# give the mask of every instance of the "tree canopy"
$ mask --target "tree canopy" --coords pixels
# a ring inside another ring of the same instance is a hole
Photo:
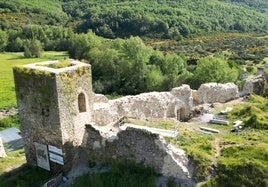
[[[215,82],[219,83],[234,82],[238,79],[239,73],[239,69],[235,63],[231,61],[229,61],[222,56],[218,56],[211,58],[212,57],[207,57],[200,59],[197,63],[196,69],[193,71],[193,75],[190,79],[189,83],[191,84],[193,88],[197,89],[201,84],[209,82]]]
[[[200,0],[195,1],[187,0],[182,0],[178,1],[174,0],[169,1],[163,0],[123,0],[125,1],[118,0],[108,1],[102,0],[98,1],[88,0],[64,0],[58,1],[54,0],[40,1],[18,0],[0,0],[0,27],[4,30],[12,28],[17,29],[29,24],[61,26],[70,28],[79,33],[86,33],[90,28],[98,35],[109,38],[137,36],[144,36],[154,38],[169,38],[181,40],[184,37],[189,37],[210,32],[267,32],[268,28],[268,2],[264,0],[255,0],[251,1],[247,0],[206,0],[208,1]]]
[[[121,39],[109,40],[96,36],[91,30],[85,34],[75,35],[71,42],[71,46],[69,50],[70,57],[87,60],[92,66],[92,73],[94,74],[93,81],[93,86],[96,92],[122,94],[135,94],[148,91],[159,90],[166,90],[176,86],[180,85],[179,77],[183,75],[186,71],[186,60],[182,57],[175,54],[163,54],[162,52],[154,50],[152,47],[146,46],[142,40],[138,37],[131,37],[125,40]]]

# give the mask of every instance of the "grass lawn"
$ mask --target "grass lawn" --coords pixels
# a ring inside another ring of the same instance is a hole
[[[7,152],[8,157],[4,158],[0,158],[0,187],[7,186],[5,187],[18,186],[40,186],[46,182],[47,180],[51,178],[51,174],[47,171],[43,169],[35,167],[36,168],[30,168],[26,166],[26,162],[25,158],[24,149],[20,149],[15,151],[9,152]]]
[[[68,56],[69,55],[65,52],[56,52],[52,51],[54,52],[44,52],[41,58],[25,58],[22,53],[0,53],[0,109],[8,109],[14,107],[16,107],[16,99],[15,95],[14,86],[13,72],[12,67],[19,65],[22,65],[37,62],[45,61],[50,60],[63,59],[63,58]]]

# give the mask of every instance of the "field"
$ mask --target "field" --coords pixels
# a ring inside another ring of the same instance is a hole
[[[0,76],[1,76],[0,81],[0,109],[9,109],[13,107],[16,107],[16,101],[14,87],[14,81],[13,76],[12,67],[16,66],[21,65],[37,62],[55,59],[61,59],[67,56],[67,52],[44,52],[41,58],[24,58],[23,53],[1,53],[0,56],[0,71],[1,69]]]

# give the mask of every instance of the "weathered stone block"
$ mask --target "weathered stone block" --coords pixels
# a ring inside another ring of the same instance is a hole
[[[225,102],[239,97],[239,93],[238,86],[233,83],[219,84],[221,83],[206,83],[208,84],[203,84],[199,87],[198,92],[198,94],[200,98],[200,102],[203,103],[213,103],[218,102],[223,103]]]

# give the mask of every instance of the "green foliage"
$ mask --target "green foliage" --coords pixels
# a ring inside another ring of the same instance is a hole
[[[72,17],[75,18],[78,31],[86,32],[90,28],[99,35],[111,38],[119,37],[140,36],[145,36],[155,38],[160,37],[181,40],[182,36],[185,37],[202,33],[213,32],[226,32],[230,31],[247,32],[255,31],[264,32],[267,28],[268,15],[266,14],[267,10],[267,4],[264,0],[257,2],[255,1],[250,3],[229,1],[225,2],[217,1],[192,1],[188,0],[176,1],[175,0],[169,1],[160,0],[160,1],[149,0],[145,1],[103,1],[83,0],[78,3],[73,0],[63,2],[63,10]]]
[[[210,135],[202,134],[197,134],[187,130],[182,132],[183,133],[178,136],[178,138],[176,142],[180,148],[184,149],[189,156],[192,160],[195,166],[195,171],[194,176],[197,181],[203,180],[210,174],[211,170],[211,166],[213,159],[213,154],[212,145],[211,143],[214,139],[214,137]]]
[[[46,24],[51,24],[58,25],[58,23],[64,23],[67,19],[67,15],[62,11],[61,2],[56,0],[39,1],[21,0],[8,0],[10,1],[1,0],[0,3],[0,7],[1,7],[0,11],[1,15],[0,22],[0,27],[4,27],[6,30],[6,27],[14,27],[12,28],[22,27],[30,23],[45,25]]]
[[[137,186],[142,187],[146,187],[155,186],[155,182],[156,174],[152,168],[146,167],[145,167],[141,164],[135,164],[137,163],[126,161],[128,162],[116,163],[111,164],[109,171],[106,173],[101,173],[93,175],[85,175],[76,179],[74,184],[73,186],[77,187],[81,186],[85,186],[85,184],[88,186],[109,187],[124,186],[135,187]]]
[[[0,0],[0,28],[6,30],[27,27],[30,23],[34,25],[52,25],[54,26],[63,25],[81,33],[84,33],[91,29],[99,35],[110,38],[114,38],[119,37],[123,38],[133,36],[144,36],[154,38],[169,38],[179,40],[183,38],[206,33],[213,32],[266,32],[268,23],[267,8],[267,2],[263,0],[254,2],[242,1],[197,1],[184,0],[178,1],[173,0],[169,1],[162,0],[156,1],[152,0],[142,1],[133,0],[119,1],[104,1],[82,0],[78,2],[75,0],[60,1],[52,0],[45,1],[13,0],[6,1]],[[50,46],[54,43],[50,41]]]
[[[14,127],[15,127],[19,129],[20,128],[19,117],[17,114],[16,115],[12,115],[2,119],[0,119],[0,131],[7,128]]]
[[[0,31],[0,52],[4,51],[5,48],[7,44],[8,38],[8,36],[6,32],[1,30]]]
[[[43,50],[43,49],[42,45],[40,41],[35,39],[31,39],[33,40],[26,40],[24,44],[24,56],[27,58],[33,57],[38,58],[40,57]]]
[[[194,74],[192,78],[190,78],[190,84],[192,87],[197,89],[201,84],[209,82],[225,83],[230,82],[234,82],[238,79],[239,73],[239,69],[238,71],[237,67],[231,65],[225,58],[220,56],[217,56],[212,58],[210,57],[203,58],[198,61],[197,66],[193,73]]]
[[[97,36],[91,31],[86,34],[75,35],[71,40],[71,45],[69,49],[69,53],[71,58],[85,59],[92,65],[93,85],[95,92],[101,92],[105,94],[121,95],[130,94],[136,94],[141,92],[166,90],[176,86],[180,85],[179,77],[186,73],[186,62],[184,58],[174,54],[168,54],[164,55],[162,52],[154,50],[150,47],[145,45],[143,41],[138,37],[131,37],[125,40],[120,39],[110,40],[106,40]]]
[[[72,66],[71,62],[67,60],[63,60],[56,63],[50,64],[48,64],[48,67],[55,68],[56,69],[68,67]]]
[[[242,146],[238,147],[233,147],[227,148],[222,151],[222,156],[219,161],[218,170],[218,175],[216,181],[219,186],[223,186],[223,184],[228,184],[228,186],[266,186],[268,177],[268,170],[267,166],[268,164],[267,159],[268,155],[268,151],[267,147],[261,146]]]
[[[239,119],[243,120],[245,127],[249,127],[259,129],[268,129],[268,99],[260,96],[254,95],[250,95],[249,98],[249,102],[238,105],[227,115],[231,119]]]

